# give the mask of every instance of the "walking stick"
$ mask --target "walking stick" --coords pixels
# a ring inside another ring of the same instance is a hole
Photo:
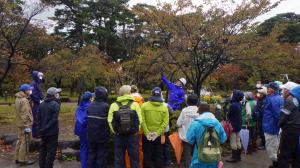
[[[29,150],[29,141],[28,143],[29,139],[29,133],[25,131],[25,139],[26,151],[28,154]]]

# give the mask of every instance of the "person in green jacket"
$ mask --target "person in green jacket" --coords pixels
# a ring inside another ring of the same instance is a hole
[[[256,123],[254,111],[255,110],[256,102],[254,99],[253,93],[251,92],[246,92],[244,93],[245,97],[245,102],[243,106],[242,113],[242,126],[249,129],[249,144],[248,151],[247,151],[249,154],[256,151],[257,147],[256,142],[256,137],[255,133]]]
[[[134,101],[134,97],[130,95],[131,93],[131,86],[127,85],[123,85],[119,90],[119,96],[116,101],[110,107],[108,117],[108,121],[111,131],[114,135],[114,168],[125,168],[125,152],[127,149],[130,159],[130,168],[139,168],[138,149],[138,144],[139,140],[138,133],[140,126],[142,122],[141,110],[139,104]]]
[[[142,118],[143,119],[142,124],[143,134],[144,132],[143,141],[143,147],[144,159],[143,168],[150,168],[152,167],[159,168],[163,167],[163,143],[161,137],[164,133],[169,121],[169,117],[168,108],[162,97],[162,93],[160,87],[155,87],[152,91],[152,97],[150,97],[148,102],[144,103],[141,108]]]

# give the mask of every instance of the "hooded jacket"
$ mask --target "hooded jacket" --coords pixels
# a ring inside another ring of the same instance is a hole
[[[31,108],[29,102],[27,98],[28,96],[23,92],[21,91],[17,93],[16,94],[15,106],[16,110],[16,123],[17,127],[25,127],[29,128],[33,124],[33,120]]]
[[[172,108],[175,111],[180,110],[182,103],[186,102],[185,101],[185,92],[183,87],[182,86],[178,86],[168,80],[167,79],[165,76],[162,76],[162,81],[166,86],[169,92],[168,99],[168,103]]]
[[[241,102],[244,98],[244,93],[238,90],[234,90],[233,93],[231,101],[231,106],[230,104],[229,110],[227,116],[233,128],[233,132],[239,132],[241,130],[242,124],[242,107]]]
[[[147,135],[152,132],[156,132],[159,135],[163,135],[168,125],[169,121],[169,112],[167,103],[161,102],[147,101],[149,102],[144,103],[141,108],[142,118],[142,126],[143,132],[146,136]]]
[[[77,108],[76,113],[75,131],[74,129],[75,136],[76,135],[81,137],[82,136],[86,137],[87,135],[87,121],[88,117],[87,113],[90,102],[87,100],[82,100]]]
[[[200,140],[204,133],[205,129],[205,127],[214,127],[215,130],[219,138],[221,144],[223,144],[226,140],[227,139],[226,134],[222,126],[212,113],[208,112],[204,112],[197,118],[193,121],[189,128],[187,132],[186,137],[188,143],[194,146],[194,150],[190,168],[217,168],[217,163],[204,163],[198,160],[198,148]]]
[[[284,100],[283,99],[279,94],[280,93],[275,93],[266,97],[266,103],[264,107],[263,122],[263,128],[264,132],[270,134],[274,135],[278,135],[279,131],[278,123],[280,115],[280,113],[282,109],[284,104]]]
[[[192,122],[195,118],[199,117],[198,108],[197,106],[189,106],[185,108],[184,108],[180,114],[180,115],[177,121],[177,126],[179,127],[178,131],[180,139],[186,142],[186,134],[189,127]]]
[[[134,102],[134,97],[130,95],[124,95],[119,97],[115,100],[123,105],[129,104],[128,103],[129,101],[133,101],[133,103],[131,105],[131,110],[133,110],[137,113],[139,122],[140,125],[142,121],[141,110],[141,109],[138,103]],[[108,115],[108,119],[109,126],[112,132],[115,133],[114,129],[113,128],[112,121],[113,123],[113,114],[119,110],[119,107],[117,103],[116,102],[112,104],[111,104]]]
[[[54,97],[56,96],[48,95],[47,95],[44,101],[39,105],[38,119],[38,127],[40,132],[40,136],[48,136],[55,135],[59,133],[59,122],[58,120],[60,108],[60,104],[56,98]]]
[[[43,80],[39,79],[38,74],[40,72],[36,71],[33,71],[32,76],[33,80],[31,84],[32,87],[34,88],[31,95],[31,100],[34,101],[35,104],[40,104],[40,101],[43,100],[42,88],[41,83],[42,85],[42,81]]]
[[[109,140],[109,126],[107,120],[109,110],[109,106],[106,102],[107,96],[107,92],[103,89],[105,88],[101,88],[96,90],[95,97],[95,102],[91,103],[89,107],[88,108],[88,113],[87,111],[88,117],[87,123],[88,135],[88,141],[91,142],[99,143],[106,142]]]

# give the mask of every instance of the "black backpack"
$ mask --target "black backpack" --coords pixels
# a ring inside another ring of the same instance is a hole
[[[125,135],[129,135],[137,133],[139,130],[139,120],[136,111],[132,110],[131,111],[131,106],[133,102],[134,101],[129,101],[126,105],[122,105],[119,101],[115,103],[119,106],[119,110],[115,112],[114,111],[112,124],[115,132],[117,133],[115,134]]]

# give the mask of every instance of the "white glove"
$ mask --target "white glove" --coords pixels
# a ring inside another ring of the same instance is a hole
[[[43,101],[44,103],[44,100],[40,100],[40,105]]]
[[[24,131],[26,133],[31,133],[31,129],[29,128],[25,128]]]
[[[150,132],[147,136],[146,134],[146,137],[148,141],[152,141],[152,136]]]
[[[153,133],[152,134],[152,141],[154,141],[158,138],[158,134],[155,132]]]

